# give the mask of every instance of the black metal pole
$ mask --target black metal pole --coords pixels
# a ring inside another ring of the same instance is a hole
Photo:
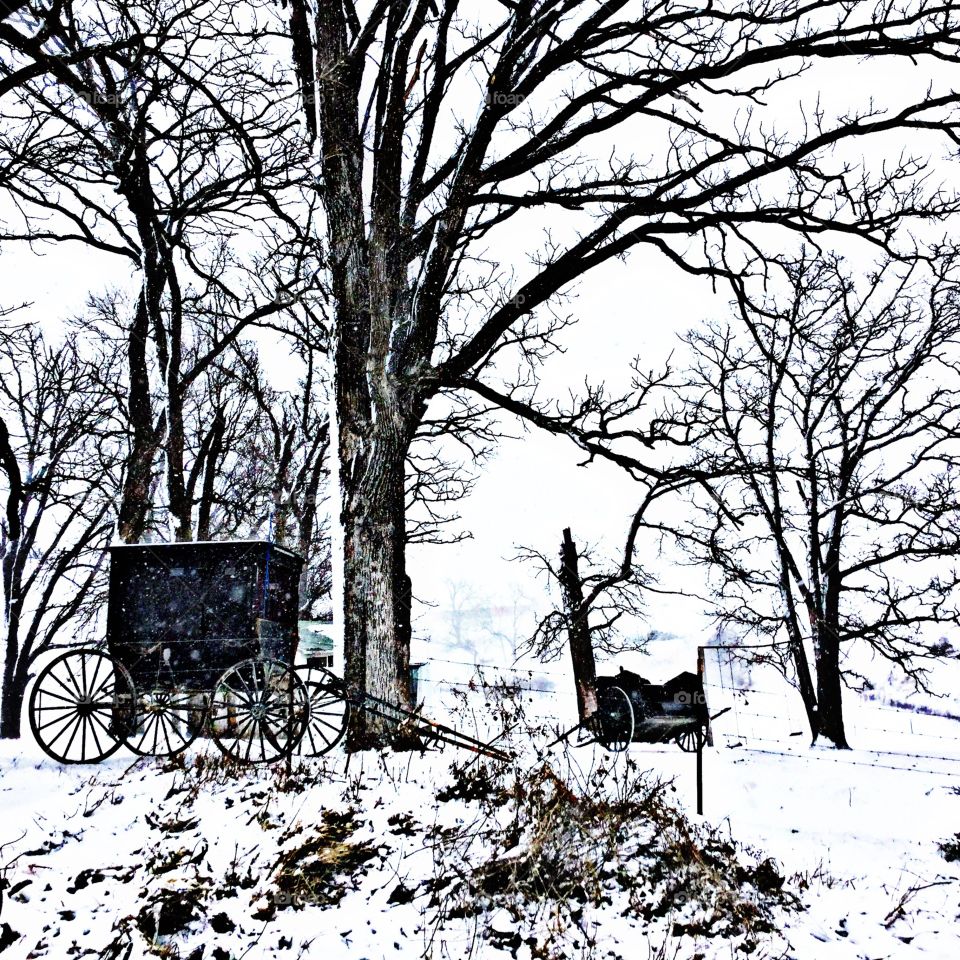
[[[697,815],[703,815],[703,755],[704,737],[701,730],[698,729],[697,734],[696,769],[697,785]]]

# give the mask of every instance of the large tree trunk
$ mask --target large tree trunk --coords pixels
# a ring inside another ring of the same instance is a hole
[[[131,436],[131,446],[126,465],[123,492],[118,514],[119,538],[128,543],[140,542],[145,534],[152,505],[152,485],[154,464],[168,426],[167,417],[163,415],[159,424],[154,425],[147,352],[147,344],[153,331],[161,367],[165,372],[169,367],[161,310],[163,293],[167,280],[161,254],[162,239],[156,229],[157,218],[145,141],[142,129],[136,142],[126,144],[123,157],[115,163],[120,178],[117,189],[126,200],[135,218],[143,252],[141,267],[143,284],[128,337],[127,350],[129,384],[128,411],[128,426]]]
[[[410,706],[409,661],[409,583],[405,567],[405,526],[404,493],[406,440],[400,424],[376,423],[362,455],[350,457],[346,452],[356,447],[348,425],[340,426],[342,515],[344,542],[344,650],[347,684],[352,688],[404,706]],[[388,743],[394,731],[383,721],[356,710],[351,713],[347,744],[352,751]]]
[[[435,322],[417,325],[413,318],[400,217],[400,204],[407,47],[396,52],[398,69],[378,110],[384,125],[371,194],[369,222],[365,210],[363,181],[365,143],[359,111],[364,58],[351,58],[347,19],[338,4],[320,3],[316,14],[317,102],[333,296],[336,302],[336,402],[344,548],[344,653],[348,686],[396,704],[409,705],[410,588],[405,566],[405,460],[412,437],[424,411],[424,388],[418,384],[419,372],[429,366],[439,305],[423,307]],[[354,710],[348,730],[347,747],[352,750],[383,744],[391,738],[389,725]],[[390,51],[403,46],[397,35],[403,16],[399,8],[391,13],[386,42]],[[411,43],[416,31],[403,32],[406,44]]]
[[[213,425],[208,436],[209,442],[207,446],[198,516],[197,539],[203,541],[211,539],[211,520],[216,489],[216,479],[221,457],[226,426],[222,410],[217,408]]]
[[[15,669],[8,678],[6,669],[0,699],[0,739],[19,739],[21,735],[21,718],[27,683],[27,674]]]
[[[167,438],[167,485],[169,510],[173,525],[173,540],[180,542],[193,540],[192,523],[192,505],[188,497],[184,480],[184,447],[185,443],[182,413],[177,400],[177,410],[174,416],[174,404],[170,402],[171,422]]]
[[[840,585],[837,576],[829,576],[824,597],[824,617],[816,624],[817,642],[817,672],[820,732],[838,748],[849,749],[845,731],[842,707],[842,679],[839,663]],[[839,571],[839,535],[827,555],[827,570]]]
[[[5,525],[0,538],[3,599],[3,616],[6,633],[4,670],[0,695],[0,739],[14,739],[20,736],[20,717],[26,682],[26,671],[19,669],[21,661],[18,637],[21,606],[21,570],[17,561],[21,544],[20,539],[23,529],[23,488],[19,465],[12,449],[5,424],[0,419],[0,453],[8,480],[9,492],[6,507]]]
[[[796,601],[793,594],[786,549],[781,533],[778,532],[777,541],[779,556],[779,569],[781,593],[785,604],[784,619],[790,642],[791,653],[797,675],[799,690],[810,728],[812,743],[816,742],[819,732],[818,706],[802,636]]]
[[[846,738],[842,708],[842,683],[839,666],[839,645],[836,641],[834,631],[822,630],[817,657],[818,714],[820,734],[828,739],[838,748],[848,749],[849,745]]]
[[[23,700],[25,696],[27,680],[27,672],[22,666],[18,640],[19,620],[15,615],[6,625],[6,652],[2,689],[0,693],[0,739],[18,739],[21,735],[21,720]]]
[[[806,653],[802,639],[798,636],[791,638],[791,653],[798,680],[799,690],[810,728],[812,740],[815,743],[820,731],[819,711]]]
[[[10,442],[9,433],[4,420],[0,416],[0,465],[7,476],[8,493],[5,512],[5,522],[4,541],[18,541],[21,534],[20,507],[23,498],[23,485],[19,464]]]
[[[136,313],[128,336],[127,353],[129,376],[128,423],[131,435],[131,445],[125,468],[122,497],[118,512],[119,537],[125,542],[138,543],[145,533],[151,504],[151,488],[154,464],[159,447],[153,416],[146,352],[149,333],[149,314],[146,294],[141,292]]]
[[[842,585],[840,577],[842,535],[845,519],[843,509],[836,509],[827,545],[826,555],[823,565],[822,612],[811,607],[809,611],[814,640],[817,675],[819,731],[839,749],[849,749],[845,731],[842,706],[842,679],[839,661],[840,651],[840,600]],[[840,503],[845,499],[852,470],[848,470],[842,475],[837,497]]]

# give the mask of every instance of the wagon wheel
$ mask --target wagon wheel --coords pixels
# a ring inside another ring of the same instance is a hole
[[[701,747],[703,738],[702,728],[698,727],[686,730],[675,738],[675,742],[683,752],[691,753],[696,752]]]
[[[595,715],[598,733],[596,738],[606,749],[617,753],[625,751],[633,738],[634,730],[634,710],[629,697],[623,689],[617,686],[610,686],[598,692],[597,711]]]
[[[62,763],[96,763],[113,754],[120,746],[130,726],[135,696],[133,683],[128,672],[118,661],[97,649],[79,649],[60,654],[40,672],[29,698],[29,720],[34,737],[47,755]]]
[[[344,695],[342,681],[330,671],[322,667],[305,665],[294,668],[307,689],[309,713],[305,731],[297,746],[298,754],[306,756],[319,756],[331,750],[341,739],[345,733],[349,716],[349,703]]]
[[[197,717],[196,692],[173,687],[159,687],[138,694],[134,719],[124,741],[131,751],[141,756],[169,757],[183,750],[193,742],[202,727],[202,719]]]
[[[243,763],[270,763],[291,754],[303,734],[309,712],[307,693],[301,678],[284,663],[266,658],[251,658],[231,667],[216,681],[211,698],[210,713],[211,734],[221,750],[228,756]]]

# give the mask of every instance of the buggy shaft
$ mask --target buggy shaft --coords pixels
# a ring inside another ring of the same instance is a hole
[[[383,707],[401,714],[420,724],[422,733],[456,746],[482,753],[494,759],[505,761],[510,760],[510,755],[476,738],[471,737],[443,724],[438,723],[383,699],[364,692],[350,700],[365,711],[389,720],[399,723],[398,719],[376,708]]]

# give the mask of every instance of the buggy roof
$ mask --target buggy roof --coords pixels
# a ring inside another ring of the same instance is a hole
[[[305,562],[302,556],[280,545],[263,540],[226,540],[224,541],[183,541],[171,543],[158,542],[129,544],[125,543],[113,543],[107,548],[111,551],[139,551],[146,552],[190,551],[215,552],[216,547],[221,550],[236,547],[263,548],[264,552],[269,548],[272,553],[278,553],[294,559],[302,564]]]

